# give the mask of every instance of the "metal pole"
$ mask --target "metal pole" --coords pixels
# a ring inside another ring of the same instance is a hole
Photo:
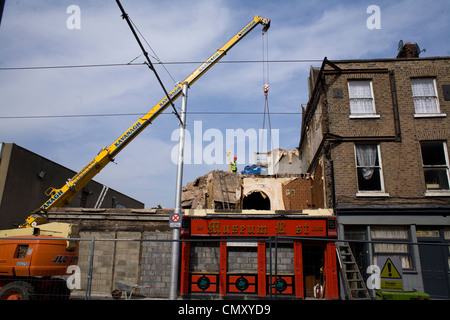
[[[269,281],[270,299],[271,301],[272,299],[273,278],[272,273],[272,263],[273,265],[272,256],[272,238],[273,237],[269,236],[269,261],[270,259],[269,270],[270,275],[269,278],[270,279]]]
[[[85,294],[85,300],[90,300],[91,294],[92,279],[93,269],[93,264],[95,245],[95,239],[92,239],[91,244],[91,249],[89,263],[89,267],[88,272],[86,289]]]
[[[278,268],[278,238],[276,234],[275,236],[275,280],[274,284],[275,290],[275,299],[277,299],[277,291],[278,291],[276,286],[278,278],[277,270]]]
[[[176,192],[175,205],[174,214],[178,214],[180,221],[182,216],[181,209],[182,177],[183,179],[184,150],[185,132],[187,97],[188,87],[188,83],[183,83],[182,90],[181,120],[180,127],[179,139],[178,158],[177,169]],[[176,300],[178,293],[178,271],[179,267],[180,245],[180,227],[174,227],[172,233],[172,245],[171,268],[171,273],[169,297],[170,300]]]

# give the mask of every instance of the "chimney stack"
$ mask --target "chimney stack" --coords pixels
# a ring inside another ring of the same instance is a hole
[[[421,52],[419,47],[417,43],[413,44],[409,42],[408,42],[404,44],[402,40],[400,40],[398,48],[398,54],[396,58],[418,58]]]

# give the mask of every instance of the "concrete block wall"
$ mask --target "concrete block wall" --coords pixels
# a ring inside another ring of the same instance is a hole
[[[116,233],[116,239],[119,240],[115,242],[114,263],[114,269],[113,280],[122,283],[141,284],[135,280],[139,279],[141,262],[141,250],[142,244],[139,240],[141,239],[141,232],[131,232],[121,231]]]
[[[150,297],[168,297],[170,288],[169,285],[170,279],[171,257],[172,244],[170,232],[145,232],[143,235],[142,250],[140,268],[140,283],[142,286],[149,285],[152,287],[148,289],[141,289],[140,294]]]
[[[112,275],[112,267],[114,263],[114,259],[115,241],[107,241],[115,238],[115,232],[80,232],[80,237],[85,239],[88,238],[95,240],[94,245],[93,267],[92,274],[95,275],[92,279],[91,290],[93,294],[102,293],[109,293],[113,290]],[[79,261],[78,265],[81,271],[81,290],[85,291],[86,289],[89,271],[89,266],[92,247],[92,241],[80,241],[79,250]]]
[[[276,259],[277,267],[277,274],[294,274],[295,269],[294,264],[294,252],[292,243],[288,245],[286,244],[278,244],[277,251],[277,261]],[[272,274],[276,273],[275,272],[275,252],[274,243],[272,249],[272,253],[270,253],[270,249],[267,245],[266,250],[266,272],[269,273],[270,271],[270,262],[271,264],[270,255],[272,259]]]
[[[150,288],[141,288],[135,293],[150,297],[168,297],[169,293],[171,258],[171,232],[154,232],[100,231],[98,232],[81,232],[80,236],[84,239],[94,239],[94,254],[91,293],[95,295],[109,296],[112,291],[118,288],[116,282],[128,285],[151,286]],[[80,241],[79,266],[81,270],[81,291],[86,291],[87,278],[89,271],[89,265],[92,241]]]
[[[220,258],[220,247],[219,242],[202,242],[191,243],[190,258],[190,270],[196,272],[219,272]]]
[[[228,262],[227,271],[229,273],[257,273],[258,260],[257,251],[257,247],[236,247],[230,246],[232,247],[228,247],[227,258],[227,264]]]

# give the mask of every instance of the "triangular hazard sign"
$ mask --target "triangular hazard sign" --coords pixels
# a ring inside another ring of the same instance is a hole
[[[394,264],[389,257],[386,261],[384,266],[381,272],[380,277],[383,278],[400,279],[402,278],[400,274],[397,269],[396,269]]]

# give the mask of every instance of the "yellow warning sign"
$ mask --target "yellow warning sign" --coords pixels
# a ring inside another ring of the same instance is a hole
[[[385,290],[399,290],[399,291],[403,290],[403,285],[402,281],[398,280],[388,281],[390,280],[381,280],[380,283],[380,289]]]
[[[402,279],[402,277],[393,263],[390,258],[387,258],[387,259],[381,272],[380,276],[381,278],[396,279]]]

